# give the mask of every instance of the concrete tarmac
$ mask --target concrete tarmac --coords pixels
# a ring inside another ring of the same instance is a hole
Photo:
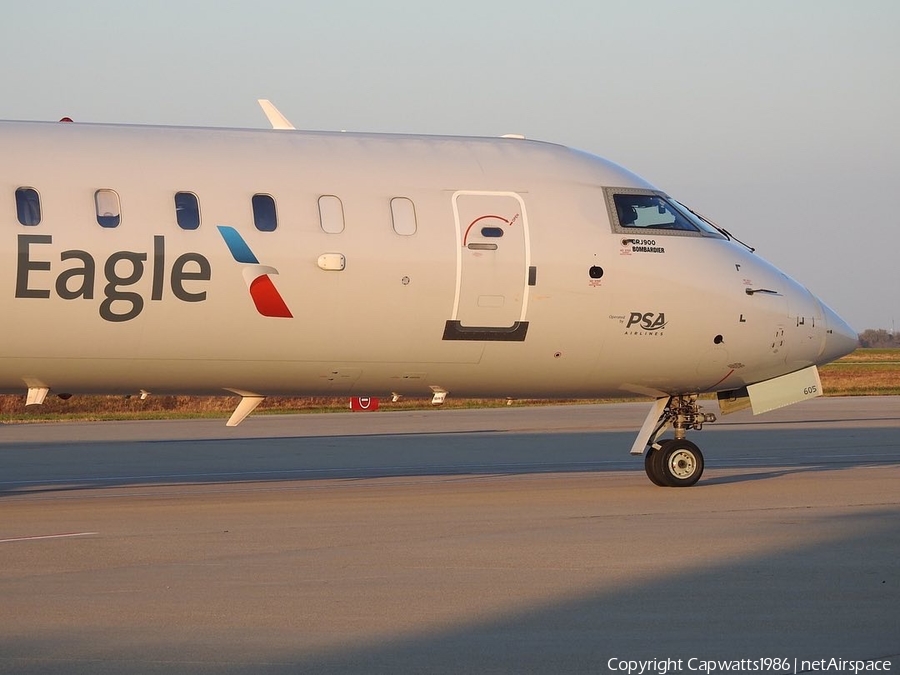
[[[880,664],[881,672],[900,672],[900,397],[818,399],[755,418],[740,412],[689,436],[706,452],[707,470],[698,486],[686,489],[655,488],[628,451],[649,404],[251,417],[237,429],[224,428],[224,420],[0,425],[0,673],[625,673],[626,660],[647,661],[645,673],[720,672],[730,659],[755,672],[854,672],[849,660]]]

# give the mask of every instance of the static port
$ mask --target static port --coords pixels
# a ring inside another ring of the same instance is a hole
[[[723,343],[724,339],[722,335],[716,335],[713,341],[714,343],[718,345]]]
[[[603,276],[604,272],[602,268],[598,266],[593,266],[589,268],[589,277],[593,279],[599,279]]]

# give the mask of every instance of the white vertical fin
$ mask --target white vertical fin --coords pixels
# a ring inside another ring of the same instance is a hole
[[[266,116],[273,129],[290,130],[296,129],[279,110],[267,99],[258,99],[258,102]]]
[[[29,387],[27,393],[26,406],[37,405],[41,405],[44,403],[45,399],[49,392],[49,387]]]
[[[261,395],[252,394],[244,392],[235,392],[242,396],[241,400],[229,419],[225,425],[229,427],[234,427],[238,425],[249,415],[253,412],[256,408],[266,397]]]

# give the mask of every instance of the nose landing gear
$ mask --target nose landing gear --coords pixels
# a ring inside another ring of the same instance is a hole
[[[715,415],[700,412],[696,395],[660,398],[652,409],[632,449],[632,454],[641,454],[646,446],[645,470],[651,481],[658,486],[687,487],[695,484],[701,477],[704,467],[703,455],[696,445],[685,438],[688,429],[700,430],[704,424],[717,421]],[[674,438],[657,442],[658,437],[667,430],[670,425],[674,430]]]
[[[704,460],[700,449],[693,443],[685,439],[669,439],[657,444],[658,448],[650,447],[645,456],[645,471],[652,482],[658,486],[681,487],[687,487],[695,484],[701,476],[704,468]]]

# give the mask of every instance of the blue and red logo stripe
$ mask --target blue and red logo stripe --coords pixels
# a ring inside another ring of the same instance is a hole
[[[260,264],[258,259],[238,232],[233,227],[219,225],[217,227],[235,261],[244,265],[243,276],[248,287],[250,295],[258,312],[263,316],[279,318],[293,318],[292,314],[274,284],[270,276],[278,274],[277,269]]]

